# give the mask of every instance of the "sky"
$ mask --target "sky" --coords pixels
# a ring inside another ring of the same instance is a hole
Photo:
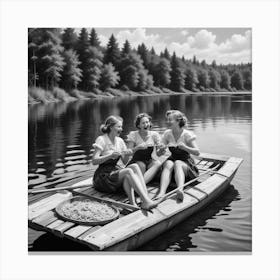
[[[195,55],[200,61],[205,59],[207,63],[211,63],[214,59],[218,64],[239,63],[244,63],[251,62],[251,28],[95,28],[100,40],[102,46],[106,46],[109,38],[113,33],[116,38],[121,48],[126,39],[128,40],[133,48],[137,48],[138,45],[144,43],[150,50],[153,46],[157,54],[167,48],[171,54],[175,51],[176,55],[180,57],[191,58]]]

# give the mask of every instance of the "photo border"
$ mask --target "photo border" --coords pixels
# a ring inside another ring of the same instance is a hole
[[[0,218],[0,279],[126,279],[276,279],[280,279],[279,262],[279,220],[279,91],[279,25],[279,2],[271,0],[231,1],[105,1],[2,1],[0,13],[1,55],[0,111],[1,131]],[[27,136],[28,113],[27,106],[27,27],[111,27],[119,27],[220,27],[241,27],[252,28],[253,82],[253,124],[252,147],[253,170],[252,191],[253,251],[252,255],[219,254],[195,255],[133,255],[29,255],[27,245],[27,149],[28,145]],[[111,268],[106,267],[110,262]]]

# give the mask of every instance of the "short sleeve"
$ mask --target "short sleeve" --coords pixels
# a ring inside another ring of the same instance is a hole
[[[153,132],[153,136],[152,134],[153,140],[155,145],[159,145],[161,141],[161,137],[160,136],[157,132]]]
[[[92,146],[94,147],[92,148],[97,148],[101,150],[102,151],[104,151],[105,146],[105,142],[102,136],[101,136],[97,137],[97,138],[95,142]]]
[[[128,142],[132,142],[135,143],[136,142],[136,138],[135,131],[131,131],[127,136],[127,140]]]
[[[191,141],[196,139],[196,135],[191,131],[187,131],[187,129],[184,136],[185,140],[186,144],[187,143]]]

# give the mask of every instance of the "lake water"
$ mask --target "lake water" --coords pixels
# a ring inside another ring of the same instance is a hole
[[[195,132],[201,152],[229,155],[243,158],[244,160],[227,191],[212,203],[177,226],[137,250],[140,251],[180,251],[203,252],[250,252],[252,247],[251,178],[251,138],[252,110],[251,95],[200,95],[144,96],[85,101],[79,101],[72,103],[59,103],[44,105],[40,104],[29,106],[28,141],[28,188],[50,187],[71,178],[81,176],[91,169],[92,143],[99,134],[99,126],[107,116],[113,114],[120,115],[124,120],[123,138],[127,135],[129,131],[135,130],[133,122],[136,115],[141,112],[146,112],[153,117],[153,129],[162,133],[166,128],[164,113],[170,109],[178,109],[186,113],[189,120],[189,129]],[[29,229],[29,250],[35,251],[54,250],[61,250],[78,251],[87,249],[68,241],[63,241],[47,234]]]

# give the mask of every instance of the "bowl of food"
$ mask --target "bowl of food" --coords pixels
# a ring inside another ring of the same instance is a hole
[[[86,225],[104,225],[118,218],[119,214],[119,210],[115,207],[106,203],[97,201],[96,200],[87,198],[83,196],[76,196],[72,198],[61,203],[57,206],[55,210],[57,214],[61,219],[79,224]]]

